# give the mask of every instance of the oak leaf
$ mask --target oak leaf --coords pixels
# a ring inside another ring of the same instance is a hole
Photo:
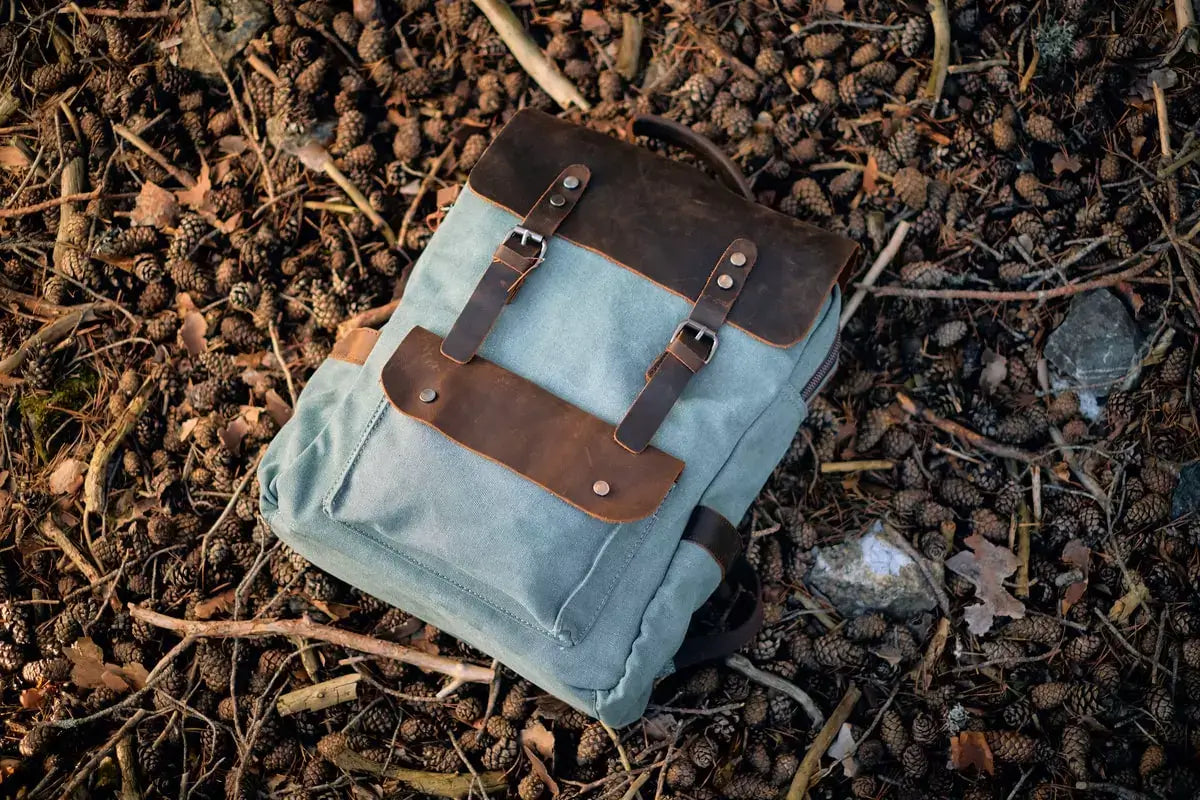
[[[977,597],[981,602],[966,609],[963,614],[971,633],[981,635],[991,629],[995,616],[1020,618],[1025,616],[1025,606],[1003,587],[1004,579],[1015,572],[1020,562],[1010,550],[993,544],[978,534],[973,534],[965,539],[965,544],[972,550],[960,552],[946,561],[946,567],[965,578],[975,585]]]
[[[983,732],[977,731],[965,731],[951,738],[951,762],[956,770],[963,771],[972,766],[981,772],[991,775],[995,771],[993,755]]]

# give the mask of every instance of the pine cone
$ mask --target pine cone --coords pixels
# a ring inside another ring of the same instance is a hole
[[[901,50],[905,56],[910,58],[916,55],[923,46],[929,34],[930,24],[927,18],[923,16],[913,16],[906,21],[901,33],[900,42]]]
[[[357,41],[356,50],[363,62],[370,63],[379,62],[387,56],[388,52],[387,42],[388,36],[388,30],[382,22],[377,20],[372,20],[362,30]]]
[[[520,800],[539,800],[545,792],[545,784],[537,774],[530,772],[519,781],[517,789],[517,794]]]
[[[806,56],[811,59],[820,59],[828,57],[837,51],[843,44],[844,38],[840,33],[832,32],[813,33],[805,37],[802,44],[803,50]]]
[[[813,643],[813,650],[814,656],[818,663],[829,667],[858,669],[866,664],[866,652],[862,647],[848,640],[839,633],[831,632],[816,639]]]
[[[591,723],[581,733],[576,752],[576,761],[580,764],[590,764],[594,762],[604,754],[610,744],[610,740],[602,725],[598,723]]]
[[[1125,514],[1125,523],[1131,527],[1138,528],[1156,524],[1166,519],[1170,512],[1170,501],[1161,495],[1153,494],[1147,494],[1130,504]]]
[[[1065,143],[1065,137],[1054,121],[1044,115],[1032,114],[1025,121],[1025,130],[1034,140],[1047,144],[1058,146]]]
[[[1072,684],[1057,682],[1050,682],[1037,685],[1031,689],[1029,697],[1034,707],[1040,710],[1046,710],[1058,707],[1064,703],[1071,694]]]
[[[939,493],[943,500],[956,508],[964,510],[978,509],[983,503],[983,498],[980,492],[968,481],[958,478],[944,480],[939,489]]]
[[[794,184],[791,189],[791,194],[798,202],[802,208],[817,216],[829,216],[833,214],[833,209],[819,184],[813,178],[803,178]]]
[[[1012,731],[991,731],[984,734],[995,760],[1007,763],[1020,764],[1031,763],[1042,759],[1047,754],[1044,744],[1028,736]]]
[[[925,207],[927,198],[926,193],[928,180],[919,170],[913,167],[904,167],[895,173],[893,180],[893,189],[899,199],[912,208],[919,210]]]
[[[895,758],[901,758],[904,752],[910,743],[909,733],[902,719],[897,711],[893,709],[888,709],[881,718],[880,729],[880,736],[889,753]]]
[[[851,619],[843,630],[846,639],[859,643],[875,641],[882,638],[887,632],[889,628],[887,621],[878,613],[864,615]]]

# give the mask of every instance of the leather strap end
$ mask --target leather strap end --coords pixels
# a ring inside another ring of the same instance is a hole
[[[355,328],[336,341],[328,357],[333,359],[355,364],[361,366],[365,363],[380,335],[380,331],[370,328]]]

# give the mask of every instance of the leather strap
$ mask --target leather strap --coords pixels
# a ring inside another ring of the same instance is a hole
[[[647,382],[614,432],[617,442],[632,452],[641,452],[646,448],[694,375],[713,358],[718,346],[718,331],[725,321],[735,301],[745,285],[757,256],[757,247],[751,240],[740,238],[731,243],[714,268],[687,318],[679,325],[664,351],[647,370]]]
[[[684,531],[683,538],[704,548],[719,566],[723,579],[741,552],[742,546],[741,538],[735,527],[721,514],[706,506],[696,506],[691,515]]]
[[[739,650],[751,641],[762,626],[764,609],[761,597],[761,587],[757,573],[744,557],[739,557],[733,564],[717,594],[727,597],[732,606],[728,617],[730,624],[726,630],[715,633],[686,637],[673,659],[676,669],[681,669],[706,661],[723,658]]]
[[[632,120],[628,129],[635,136],[644,136],[661,140],[688,150],[710,166],[716,173],[719,181],[728,189],[751,201],[756,199],[740,168],[729,156],[710,140],[677,121],[654,115],[637,115]]]
[[[380,331],[370,328],[355,328],[336,341],[328,357],[362,366],[365,363],[380,335]]]
[[[511,301],[525,279],[543,260],[548,242],[559,226],[577,204],[590,178],[590,168],[580,164],[573,164],[562,171],[518,226],[514,227],[492,256],[492,260],[445,339],[441,349],[442,354],[461,365],[469,362],[476,354],[507,303]]]

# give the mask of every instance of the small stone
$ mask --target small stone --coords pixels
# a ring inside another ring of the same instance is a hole
[[[1175,519],[1200,512],[1200,460],[1185,465],[1180,469],[1178,481],[1172,496],[1171,513],[1171,518]]]
[[[1086,390],[1100,397],[1105,396],[1139,364],[1143,337],[1121,300],[1107,290],[1096,290],[1081,295],[1074,300],[1064,321],[1048,338],[1045,347],[1045,356],[1065,385]]]
[[[185,14],[179,58],[179,67],[215,76],[242,50],[269,21],[269,8],[260,0],[202,0],[197,7],[197,15]],[[209,47],[222,63],[216,64],[208,51]]]
[[[890,538],[885,532],[883,522],[877,520],[864,535],[833,546],[817,548],[815,561],[807,577],[808,586],[822,593],[846,618],[877,611],[899,619],[905,619],[936,607],[936,600],[920,567],[914,559],[894,543],[895,531]],[[935,580],[940,580],[941,565],[926,563],[926,567]]]

